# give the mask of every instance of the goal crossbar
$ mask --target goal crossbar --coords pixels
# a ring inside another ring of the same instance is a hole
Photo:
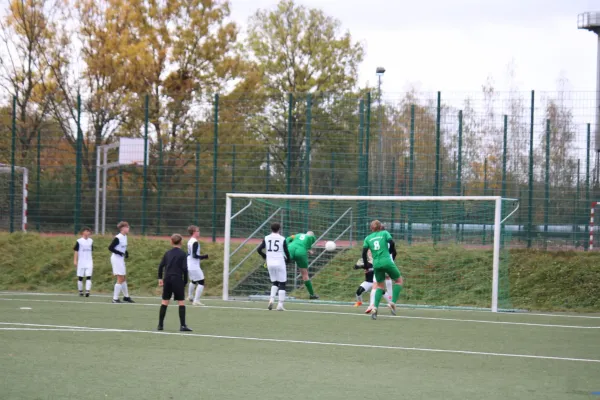
[[[223,300],[228,300],[229,296],[229,280],[230,274],[229,270],[230,254],[231,225],[232,207],[232,199],[236,198],[259,199],[300,200],[333,200],[356,201],[372,201],[376,202],[383,201],[415,202],[464,201],[486,201],[494,203],[494,222],[492,284],[491,312],[498,312],[499,275],[500,259],[501,235],[502,213],[502,201],[511,201],[518,202],[518,199],[510,198],[504,198],[500,196],[350,196],[328,195],[306,195],[272,194],[248,193],[226,193],[226,204],[224,242],[224,254],[223,287],[222,296]]]

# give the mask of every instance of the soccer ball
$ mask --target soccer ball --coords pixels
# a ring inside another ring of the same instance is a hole
[[[325,245],[325,249],[330,252],[335,251],[336,247],[336,243],[332,241],[327,241]]]

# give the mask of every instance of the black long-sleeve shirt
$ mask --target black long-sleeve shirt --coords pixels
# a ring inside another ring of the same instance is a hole
[[[184,251],[177,247],[175,247],[165,253],[158,268],[158,279],[163,279],[163,274],[165,279],[169,277],[174,277],[182,279],[183,283],[187,284],[188,280],[187,255]]]

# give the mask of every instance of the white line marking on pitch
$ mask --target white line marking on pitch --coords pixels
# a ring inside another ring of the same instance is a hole
[[[392,316],[381,315],[380,317],[388,318],[407,319],[431,321],[460,322],[503,325],[540,327],[574,329],[600,329],[600,326],[584,326],[568,325],[546,324],[520,322],[462,319],[431,317],[409,316],[404,315]],[[123,307],[140,306],[149,306],[156,307],[160,304],[139,303],[135,303],[131,305],[117,305],[107,302],[84,301],[66,300],[51,300],[29,299],[13,299],[0,297],[0,301],[22,301],[56,303],[91,304],[107,305],[114,307],[125,306]],[[366,316],[361,313],[338,312],[332,311],[304,310],[298,310],[288,309],[288,312],[297,313],[302,313],[330,315],[356,316],[365,318]],[[249,307],[221,306],[204,306],[199,308],[216,309],[224,309],[254,311],[269,311],[263,308]]]
[[[600,319],[600,315],[587,315],[565,314],[542,313],[520,312],[498,312],[497,315],[510,316],[539,316],[546,317],[569,318]],[[411,305],[398,304],[399,308],[412,311],[435,312],[449,312],[490,313],[490,310],[468,309],[462,309],[458,308],[454,309],[430,307],[431,308],[419,307],[411,307]],[[62,293],[21,292],[4,291],[0,291],[0,296],[4,295],[31,296],[58,296],[77,297],[77,295]],[[352,304],[333,304],[302,302],[296,304],[314,307],[322,306],[331,307],[352,307]],[[237,299],[226,301],[233,303],[256,303],[256,300],[245,300]],[[136,299],[150,299],[160,301],[160,296],[135,296]],[[224,300],[220,299],[203,298],[203,301],[213,302]],[[110,297],[101,295],[90,295],[94,298],[99,298],[110,299]]]
[[[565,361],[596,363],[600,363],[600,359],[588,359],[567,357],[547,356],[506,353],[482,352],[474,351],[424,348],[395,346],[343,343],[281,339],[217,335],[190,333],[182,333],[158,331],[136,330],[104,328],[76,327],[71,328],[64,331],[75,332],[98,333],[135,333],[165,335],[171,335],[219,339],[268,342],[313,345],[377,349],[441,353],[504,357]],[[45,328],[0,328],[0,330],[43,331],[58,331],[58,329],[48,329],[51,325],[43,325]],[[18,323],[2,323],[4,324],[19,325]],[[57,326],[55,328],[64,329],[64,326]]]

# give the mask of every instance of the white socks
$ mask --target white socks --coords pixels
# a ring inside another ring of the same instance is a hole
[[[279,300],[278,307],[282,307],[285,300],[286,292],[285,290],[279,290]]]
[[[362,302],[362,294],[360,295],[356,295],[356,298],[358,302]]]
[[[196,288],[195,293],[194,302],[199,302],[200,298],[204,288],[204,285],[198,284]]]
[[[393,283],[391,279],[387,279],[385,280],[386,292],[384,296],[391,304],[391,300],[393,293]]]
[[[123,295],[124,293],[124,297],[129,297],[127,282],[125,281],[121,284]]]
[[[271,291],[270,298],[273,302],[278,290],[278,286],[273,285],[271,288]]]
[[[117,300],[122,289],[122,285],[118,283],[116,283],[114,287],[114,292],[113,299],[116,300]]]
[[[86,280],[86,285],[85,283],[86,291],[88,291],[89,292],[91,288],[92,284],[92,281],[90,280]]]
[[[194,283],[190,282],[188,286],[188,298],[192,298],[194,293],[194,289],[196,285]]]
[[[370,295],[370,302],[369,306],[373,307],[375,302],[376,289],[374,286],[371,290]]]
[[[81,281],[77,281],[77,286],[79,291],[81,292],[83,289],[83,282]]]

